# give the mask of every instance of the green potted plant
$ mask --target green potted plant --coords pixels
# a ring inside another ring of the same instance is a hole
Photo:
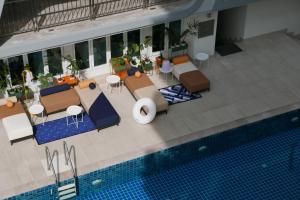
[[[125,62],[123,57],[119,57],[115,58],[112,58],[110,62],[111,62],[112,67],[114,71],[115,72],[117,73],[122,71],[126,69]]]
[[[67,68],[71,73],[72,76],[76,77],[76,75],[78,75],[80,70],[80,66],[82,63],[82,61],[80,60],[78,60],[69,55],[65,56],[67,57],[63,57],[64,59],[68,61],[69,65],[68,64]]]
[[[149,48],[151,47],[152,43],[152,37],[150,36],[146,36],[144,39],[143,43],[140,45],[140,50],[143,51],[146,49],[146,51],[145,56],[148,57],[149,57]]]
[[[50,80],[53,80],[53,75],[50,73],[46,73],[48,74],[39,74],[38,77],[38,81],[40,82],[41,86],[41,88],[46,88],[52,85],[53,83],[54,82]]]
[[[5,96],[7,88],[8,86],[11,90],[12,86],[9,78],[9,69],[7,64],[2,61],[1,60],[2,67],[0,73],[0,92],[1,96]]]
[[[5,80],[4,79],[0,79],[0,96],[3,97],[4,96],[6,91],[6,87],[7,85]]]

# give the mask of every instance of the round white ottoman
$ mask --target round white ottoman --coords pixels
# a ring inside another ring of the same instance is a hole
[[[156,106],[153,100],[149,98],[143,98],[139,100],[138,100],[135,104],[132,112],[133,116],[136,121],[137,122],[141,124],[147,124],[149,123],[155,118],[156,114]],[[143,107],[147,109],[148,113],[146,115],[142,115],[141,112],[141,110]]]
[[[197,53],[195,57],[198,62],[199,62],[199,67],[201,67],[201,65],[205,62],[207,62],[207,66],[209,66],[209,55],[205,53],[199,52],[201,53]]]

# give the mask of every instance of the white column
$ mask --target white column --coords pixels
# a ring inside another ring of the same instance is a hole
[[[94,68],[94,59],[93,44],[93,40],[92,39],[88,41],[89,53],[89,66],[90,64],[89,68],[92,69]]]
[[[69,55],[74,58],[75,58],[75,45],[71,44],[73,45],[69,45],[63,46],[61,47],[61,51],[62,57],[68,57],[67,56]],[[62,62],[63,72],[65,74],[70,73],[67,68],[67,67],[69,64],[69,62],[63,58],[62,58]]]
[[[42,53],[43,62],[44,66],[44,74],[50,73],[49,72],[49,67],[48,62],[47,51],[45,50],[43,50]]]
[[[123,55],[127,52],[128,48],[128,36],[127,38],[128,35],[126,31],[125,33],[123,33],[124,48],[125,47],[123,50]]]

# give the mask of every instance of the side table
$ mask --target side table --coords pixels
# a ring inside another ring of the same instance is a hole
[[[76,128],[80,127],[79,126],[79,122],[83,122],[83,116],[82,107],[75,105],[71,105],[73,106],[69,106],[66,111],[66,118],[67,126],[70,125],[75,124]],[[73,121],[73,122],[70,123],[69,121],[69,117],[71,117]],[[81,120],[78,119],[78,115],[81,114]]]
[[[110,75],[106,77],[107,90],[108,90],[110,86],[111,90],[111,94],[112,92],[113,85],[116,85],[117,84],[119,88],[119,94],[121,91],[121,81],[119,76],[115,75]]]
[[[40,115],[41,115],[42,119],[42,122],[43,126],[45,122],[44,115],[44,107],[40,104],[35,104],[31,106],[30,106],[28,110],[31,115],[32,122],[34,123],[34,118],[37,119],[37,116]]]
[[[205,53],[197,53],[195,57],[196,59],[199,63],[199,67],[201,67],[201,63],[202,64],[205,62],[207,62],[207,66],[209,66],[209,55]]]

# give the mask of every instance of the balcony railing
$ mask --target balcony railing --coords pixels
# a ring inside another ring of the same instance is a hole
[[[115,14],[138,9],[147,8],[152,6],[176,1],[174,0],[6,0],[0,20],[0,37],[21,33],[33,31],[37,31],[41,29],[53,27],[85,20],[93,20],[99,17]]]

